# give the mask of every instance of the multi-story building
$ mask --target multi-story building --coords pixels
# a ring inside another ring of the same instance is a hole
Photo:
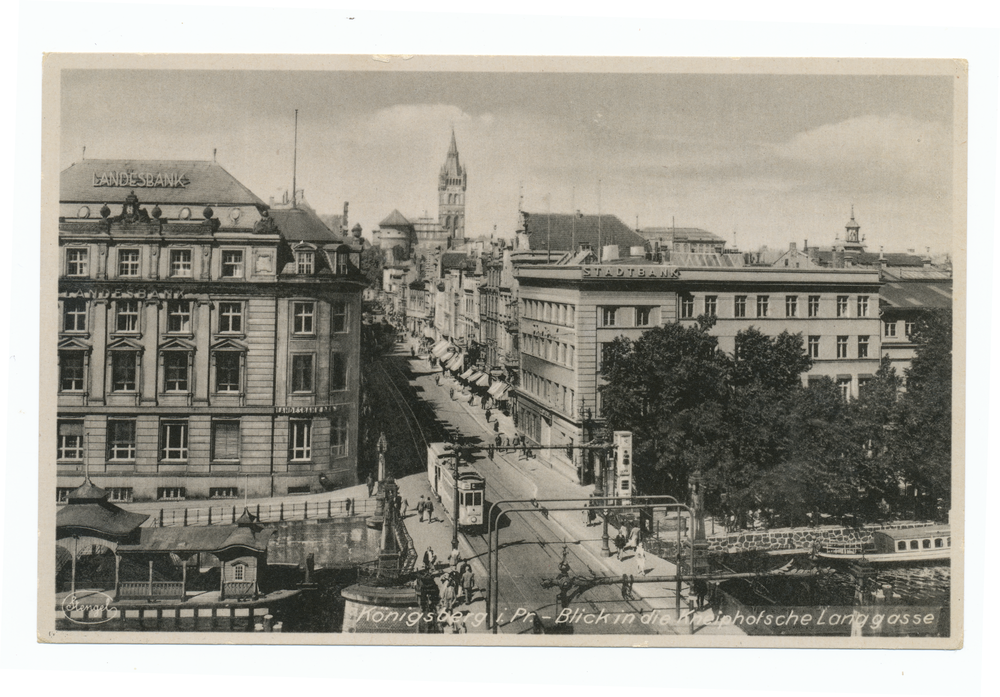
[[[952,308],[952,278],[950,273],[942,269],[885,268],[880,272],[884,284],[880,291],[880,312],[883,328],[881,344],[883,355],[887,355],[899,376],[905,378],[905,371],[910,367],[917,348],[912,336],[920,315],[927,310],[947,310]]]
[[[83,472],[118,500],[159,500],[278,495],[356,483],[361,293],[365,285],[356,250],[306,210],[267,211],[269,207],[215,162],[83,160],[62,172],[58,235],[60,250],[59,295],[57,477],[60,495],[79,485]]]
[[[466,207],[467,173],[466,168],[461,165],[454,131],[452,130],[451,140],[445,163],[441,167],[438,186],[439,224],[441,229],[447,232],[451,247],[457,247],[464,243],[466,236]]]
[[[690,267],[656,264],[642,257],[595,263],[519,267],[515,271],[519,286],[520,344],[520,382],[516,390],[517,427],[530,441],[542,445],[571,445],[587,438],[584,426],[601,422],[600,375],[603,348],[620,335],[634,339],[653,327],[673,322],[694,323],[699,315],[713,315],[717,321],[712,331],[724,352],[734,352],[736,333],[753,326],[771,337],[785,331],[800,333],[814,365],[802,381],[824,375],[836,381],[846,398],[857,395],[859,387],[877,372],[882,345],[878,305],[880,280],[876,271],[852,269],[820,269],[746,268],[734,265],[728,255],[719,255],[715,264]],[[555,465],[587,484],[593,479],[578,454],[574,464],[563,449],[541,451]]]

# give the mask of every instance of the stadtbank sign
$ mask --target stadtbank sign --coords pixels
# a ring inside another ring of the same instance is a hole
[[[178,173],[118,171],[111,171],[101,173],[93,172],[93,187],[100,187],[161,188],[185,188],[191,183],[185,174]]]
[[[671,266],[623,266],[604,265],[600,266],[582,266],[583,277],[606,277],[629,278],[679,278],[681,274],[680,270]]]

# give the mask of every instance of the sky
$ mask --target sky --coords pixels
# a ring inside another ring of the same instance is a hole
[[[79,160],[85,145],[87,158],[211,159],[215,148],[217,161],[265,201],[291,189],[294,110],[299,109],[297,182],[307,201],[320,213],[337,213],[350,201],[350,224],[360,223],[366,235],[395,208],[408,217],[437,216],[437,177],[454,127],[461,161],[468,171],[466,236],[513,236],[520,199],[524,210],[615,214],[627,225],[699,227],[719,234],[741,249],[786,248],[790,242],[829,246],[844,229],[852,206],[869,250],[950,252],[952,223],[953,76],[780,75],[310,71],[81,70],[62,72],[60,168]]]

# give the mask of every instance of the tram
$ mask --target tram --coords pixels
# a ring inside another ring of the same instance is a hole
[[[428,447],[427,457],[428,477],[431,490],[439,501],[445,514],[450,518],[454,515],[454,498],[456,491],[454,467],[454,456],[450,451],[447,443],[430,443]],[[470,467],[459,464],[458,471],[457,492],[459,500],[458,511],[458,524],[460,529],[480,529],[485,523],[484,509],[485,479]]]

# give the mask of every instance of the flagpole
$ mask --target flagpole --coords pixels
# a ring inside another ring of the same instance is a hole
[[[296,188],[297,162],[297,119],[298,109],[295,109],[294,126],[293,162],[293,176],[292,199],[292,208],[296,208],[296,197],[297,193]]]

